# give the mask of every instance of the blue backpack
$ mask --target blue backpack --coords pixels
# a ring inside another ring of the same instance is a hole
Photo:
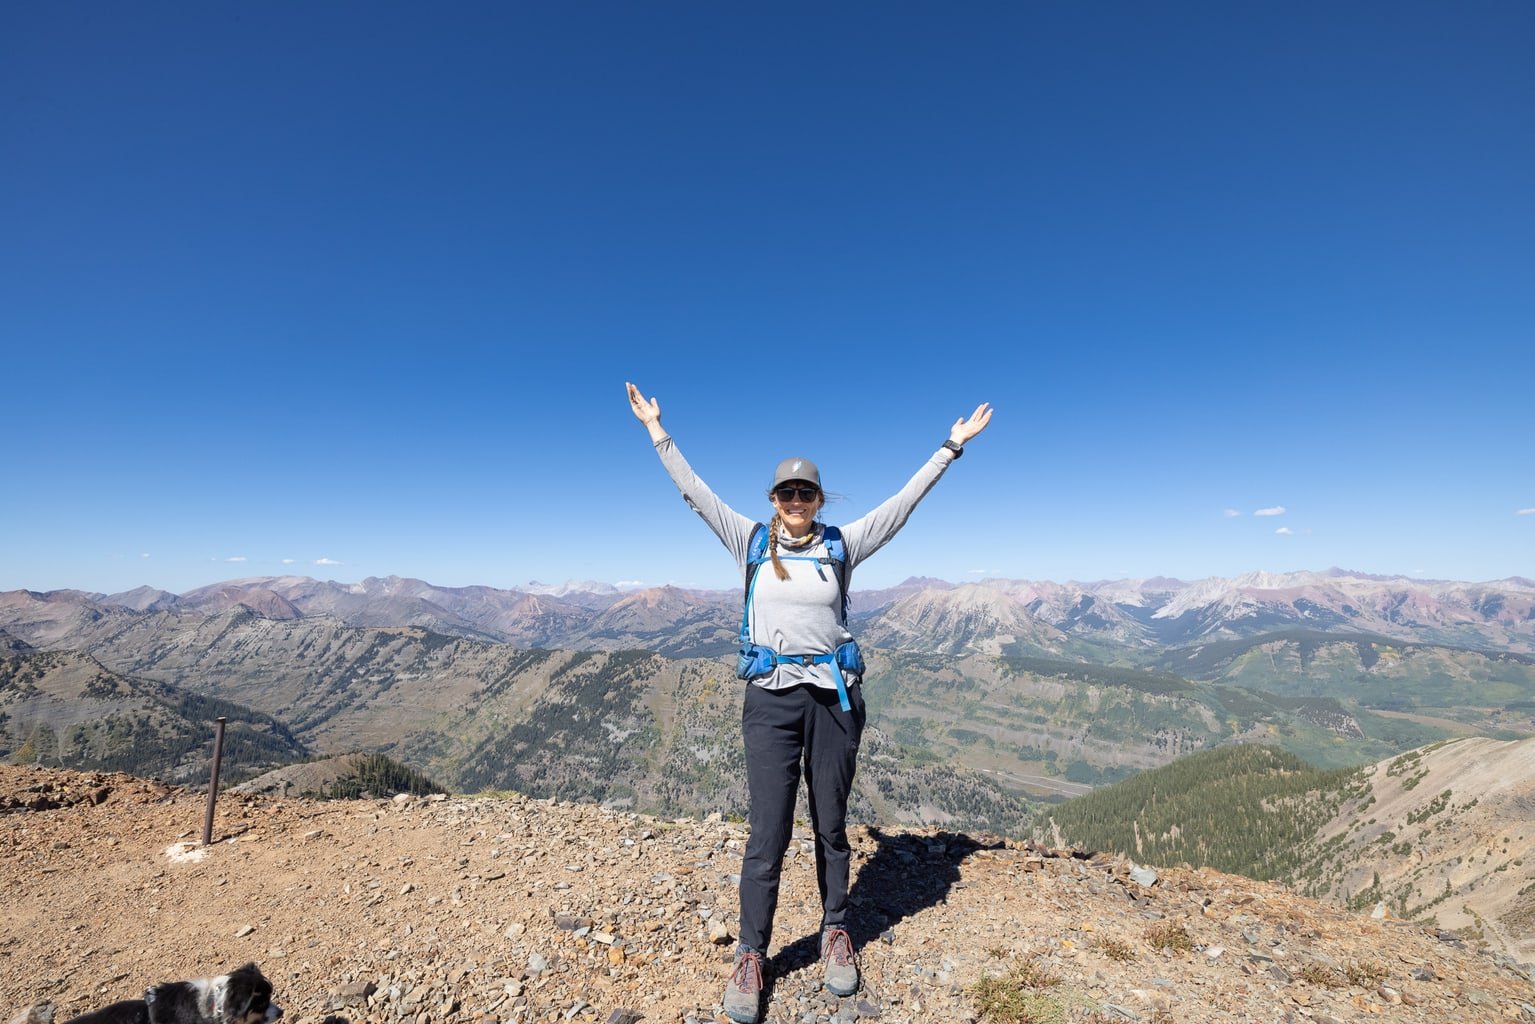
[[[759,522],[753,529],[749,540],[745,579],[745,593],[737,669],[738,678],[747,680],[771,673],[778,664],[791,663],[805,665],[830,664],[835,675],[840,705],[843,711],[850,712],[851,708],[843,673],[847,671],[863,674],[865,666],[856,641],[845,642],[832,652],[812,654],[785,654],[751,641],[749,622],[751,602],[758,573],[763,563],[771,561],[768,549],[768,529]],[[845,626],[847,620],[849,571],[844,543],[839,528],[825,525],[822,538],[827,554],[821,557],[780,555],[780,561],[806,561],[816,563],[816,572],[825,580],[824,567],[829,565],[835,574],[840,591],[841,619]]]

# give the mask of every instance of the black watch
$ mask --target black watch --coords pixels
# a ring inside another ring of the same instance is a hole
[[[951,451],[955,460],[962,456],[964,452],[963,446],[955,442],[951,439],[947,439],[943,442],[941,447],[945,448]]]

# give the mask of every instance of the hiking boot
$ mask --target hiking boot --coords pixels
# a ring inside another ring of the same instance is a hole
[[[824,984],[826,989],[836,996],[849,996],[857,991],[859,984],[859,974],[850,937],[847,931],[840,927],[832,927],[825,930],[822,939],[822,956],[825,966]]]
[[[760,952],[749,949],[738,950],[732,975],[726,987],[722,1003],[726,1016],[739,1024],[758,1024],[760,1009],[760,998],[763,988],[763,958]]]

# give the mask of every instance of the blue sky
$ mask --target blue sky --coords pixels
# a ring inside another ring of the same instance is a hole
[[[590,579],[732,587],[730,559],[675,495],[622,395],[627,378],[661,400],[664,421],[701,474],[737,509],[760,512],[771,465],[790,453],[820,461],[838,521],[857,517],[903,483],[961,415],[990,400],[998,414],[892,545],[859,571],[863,587],[920,575],[1068,580],[1330,567],[1463,579],[1535,576],[1535,473],[1530,412],[1535,353],[1535,5],[1301,2],[1240,4],[13,4],[0,17],[0,364],[6,419],[0,529],[0,589],[187,589],[226,578],[297,573],[345,581],[395,574],[451,585]]]

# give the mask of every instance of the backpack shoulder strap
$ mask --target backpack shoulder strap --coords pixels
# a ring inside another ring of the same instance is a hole
[[[758,565],[767,560],[768,536],[766,525],[760,522],[754,525],[749,538],[747,559],[748,573],[752,565]]]
[[[839,527],[827,525],[823,527],[823,541],[839,585],[843,626],[847,624],[849,605],[849,590],[850,574],[844,542]]]
[[[750,643],[749,623],[750,607],[754,578],[763,562],[767,560],[768,534],[766,525],[759,522],[755,524],[749,537],[748,548],[744,577],[743,617],[739,633],[740,641],[743,645]]]

